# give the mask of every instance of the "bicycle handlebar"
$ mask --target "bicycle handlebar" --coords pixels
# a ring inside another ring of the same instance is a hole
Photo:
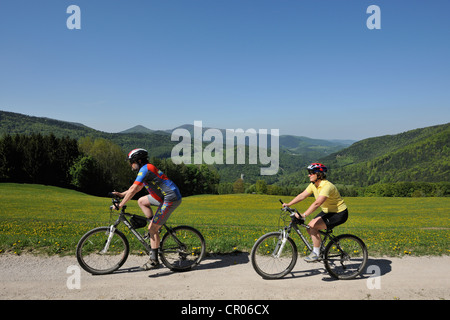
[[[291,207],[286,206],[282,207],[282,210],[291,212],[292,213],[298,212],[296,211],[298,210],[294,209],[289,208]],[[284,203],[280,198],[279,200],[282,205],[284,204]]]
[[[110,206],[110,209],[113,209],[119,210],[119,205],[121,201],[119,196],[114,195],[113,192],[109,192],[108,195],[108,197],[113,198],[112,200],[113,206]],[[122,208],[122,212],[125,212],[126,206],[123,206]],[[114,208],[113,207],[114,205]]]
[[[290,212],[289,217],[290,215],[291,219],[299,220],[304,221],[304,217],[303,219],[297,209],[293,209],[287,206],[285,206],[281,208],[283,209],[281,210]],[[298,213],[300,217],[300,219],[299,219],[295,217],[295,213]],[[284,204],[284,203],[280,198],[279,201],[282,203],[280,204]]]

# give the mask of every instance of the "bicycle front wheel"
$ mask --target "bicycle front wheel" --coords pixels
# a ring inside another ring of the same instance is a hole
[[[367,249],[363,241],[354,235],[344,234],[336,237],[330,240],[325,249],[325,256],[324,263],[326,269],[332,277],[343,280],[352,279],[362,273],[367,263],[368,257]]]
[[[160,258],[164,265],[171,270],[176,271],[185,271],[189,270],[200,263],[204,256],[206,251],[206,246],[204,238],[200,232],[194,228],[189,226],[177,226],[164,234],[160,244]]]
[[[276,279],[284,277],[287,274],[292,271],[297,260],[297,248],[293,240],[289,236],[283,244],[283,234],[280,232],[273,232],[264,235],[257,240],[252,249],[251,254],[251,260],[254,270],[262,277],[266,279]]]
[[[125,262],[129,253],[129,244],[127,239],[123,233],[116,229],[114,233],[110,233],[110,227],[104,226],[93,229],[86,233],[80,240],[77,246],[76,253],[77,259],[81,267],[89,273],[97,275],[112,273],[121,267]]]

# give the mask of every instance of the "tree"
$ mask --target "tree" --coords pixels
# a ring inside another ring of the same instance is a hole
[[[218,186],[218,193],[221,194],[232,194],[233,192],[233,183],[229,183],[225,182],[226,183],[220,183]]]
[[[202,188],[201,193],[206,194],[216,194],[218,191],[218,185],[220,181],[220,177],[218,173],[213,168],[208,166],[204,164],[202,164],[199,168],[200,173],[202,178],[201,185],[202,183]]]
[[[52,134],[45,136],[38,134],[32,134],[28,135],[17,135],[13,136],[7,135],[0,139],[0,180],[3,181],[25,183],[38,183],[63,187],[70,186],[70,177],[67,171],[80,154],[76,140],[68,138],[57,138]]]
[[[126,161],[126,155],[119,146],[108,140],[101,138],[93,139],[89,137],[79,139],[79,147],[83,154],[90,156],[96,161],[98,168],[101,173],[101,179],[108,188],[120,190],[129,187],[129,186],[134,178],[128,163]]]
[[[244,188],[244,184],[243,179],[239,178],[233,184],[233,192],[236,193],[244,193],[245,189]]]
[[[108,189],[102,180],[103,172],[94,158],[90,156],[80,156],[80,157],[69,170],[70,175],[72,178],[71,182],[73,186],[84,192],[91,194],[100,195],[105,195],[108,191]]]
[[[257,180],[256,183],[256,192],[259,194],[266,194],[267,192],[267,185],[265,181],[263,180]]]

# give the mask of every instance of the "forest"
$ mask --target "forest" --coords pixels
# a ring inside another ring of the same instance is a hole
[[[119,146],[106,139],[85,137],[78,140],[67,137],[57,138],[53,134],[45,135],[34,133],[30,134],[5,135],[0,138],[0,182],[28,183],[50,185],[75,189],[90,194],[105,197],[110,190],[125,190],[133,183],[136,174],[131,171],[131,167],[126,160],[126,155]],[[220,178],[216,172],[205,165],[175,165],[168,159],[151,158],[151,162],[166,174],[177,184],[184,196],[208,193],[217,193],[217,187]]]
[[[93,195],[104,196],[111,190],[125,190],[131,185],[135,178],[135,174],[131,170],[123,150],[112,141],[102,138],[83,137],[78,140],[67,137],[57,138],[53,134],[45,135],[33,133],[29,134],[3,135],[0,139],[0,182],[28,183],[50,185],[75,189]],[[237,179],[233,182],[221,182],[221,177],[215,168],[204,164],[198,165],[175,164],[168,158],[159,158],[153,157],[149,160],[176,183],[184,196],[200,194],[222,194],[247,193],[294,196],[301,192],[306,188],[308,181],[306,174],[301,169],[290,184],[276,183],[268,184],[266,180],[259,179],[254,183],[241,178]],[[336,184],[343,196],[377,196],[400,197],[441,196],[450,196],[450,182],[446,181],[429,182],[423,181],[398,181],[386,182],[380,181],[367,185],[343,184],[334,172],[333,177],[337,180]],[[359,164],[352,173],[363,177],[376,173],[378,169],[369,167],[365,164]],[[346,175],[351,182],[352,175]]]
[[[130,129],[126,132],[108,133],[95,130],[81,124],[0,111],[0,182],[13,182],[42,184],[73,188],[93,195],[104,195],[112,189],[121,190],[128,187],[136,177],[124,160],[126,152],[136,147],[142,147],[148,150],[153,163],[177,184],[185,196],[208,193],[215,194],[246,193],[288,195],[293,196],[304,190],[308,182],[305,167],[312,162],[321,162],[328,166],[328,179],[337,185],[343,196],[386,196],[391,197],[446,196],[450,194],[450,123],[411,130],[397,134],[370,138],[355,142],[347,147],[332,141],[310,139],[306,137],[280,136],[279,170],[276,175],[260,176],[261,163],[256,165],[240,164],[227,165],[185,164],[175,165],[171,160],[171,150],[178,143],[172,140],[169,132],[147,130],[143,132]],[[248,145],[244,150],[248,156]]]

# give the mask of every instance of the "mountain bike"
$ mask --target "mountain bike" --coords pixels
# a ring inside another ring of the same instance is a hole
[[[148,234],[141,235],[136,229],[142,228],[146,226],[148,221],[146,217],[125,212],[127,206],[123,206],[122,211],[115,211],[119,209],[120,198],[110,194],[108,195],[113,198],[110,208],[111,213],[116,212],[120,215],[115,222],[109,226],[104,226],[95,228],[89,231],[80,239],[76,249],[76,255],[78,262],[83,269],[92,274],[99,275],[112,273],[120,268],[126,261],[130,252],[130,246],[127,238],[124,233],[117,229],[122,222],[139,241],[142,245],[146,253],[150,255],[151,249]],[[165,224],[163,226],[166,231],[162,237],[160,244],[159,256],[163,264],[172,271],[185,271],[189,270],[200,263],[204,257],[206,248],[204,237],[198,230],[190,226],[182,225],[171,228]]]
[[[259,238],[255,243],[251,252],[251,262],[254,269],[260,276],[266,279],[278,279],[283,277],[292,271],[297,261],[298,253],[297,247],[293,239],[289,237],[292,230],[296,231],[308,250],[312,251],[313,247],[300,230],[299,226],[309,229],[309,226],[304,223],[304,219],[297,219],[294,214],[299,212],[288,207],[283,207],[280,216],[280,220],[286,225],[280,231],[267,233]],[[355,278],[363,272],[367,263],[368,257],[368,252],[366,246],[362,240],[355,235],[345,234],[334,236],[332,229],[323,231],[319,231],[323,238],[321,243],[319,261],[324,263],[326,269],[333,278],[342,280]]]

